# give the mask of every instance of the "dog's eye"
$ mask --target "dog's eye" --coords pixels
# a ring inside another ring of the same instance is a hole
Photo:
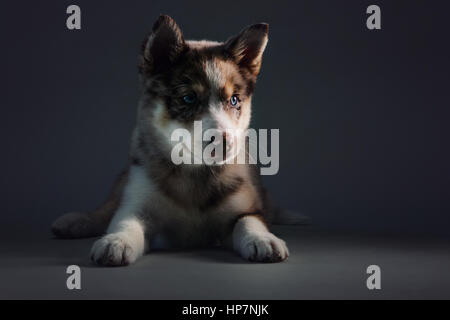
[[[238,104],[239,100],[237,95],[233,95],[232,97],[231,95],[230,101],[230,105],[232,106],[236,106]]]
[[[183,99],[184,103],[188,104],[192,104],[195,103],[196,99],[196,97],[195,93],[192,93],[184,95],[182,99]]]

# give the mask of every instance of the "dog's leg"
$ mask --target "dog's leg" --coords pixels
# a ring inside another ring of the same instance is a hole
[[[144,169],[139,166],[131,166],[127,182],[123,194],[120,205],[109,226],[106,235],[94,243],[91,252],[91,259],[100,265],[115,266],[127,265],[134,262],[144,254],[146,247],[145,226],[140,217],[147,203],[152,191],[151,184]]]
[[[268,262],[279,262],[285,260],[290,255],[285,242],[277,237],[269,231],[265,224],[259,216],[255,215],[246,215],[239,219],[235,224],[232,235],[232,242],[234,250],[240,254],[243,258],[251,261]]]
[[[56,220],[52,225],[51,229],[54,235],[59,238],[83,238],[100,236],[104,234],[114,214],[118,208],[123,191],[124,186],[127,180],[128,170],[124,170],[117,178],[107,199],[98,208],[91,212],[71,212],[63,215]]]
[[[123,220],[113,224],[114,228],[111,229],[111,232],[95,242],[91,251],[91,259],[98,264],[108,266],[117,266],[128,265],[134,262],[145,253],[146,244],[143,225],[137,218],[130,215],[129,217]]]

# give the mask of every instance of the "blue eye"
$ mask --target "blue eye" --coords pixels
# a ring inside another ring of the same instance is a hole
[[[237,95],[233,95],[230,99],[230,102],[231,106],[235,106],[237,105],[239,100],[238,99]]]
[[[187,104],[193,104],[196,100],[196,95],[193,93],[189,94],[183,96],[183,101]]]

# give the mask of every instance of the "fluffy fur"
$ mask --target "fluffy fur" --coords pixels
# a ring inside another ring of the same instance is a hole
[[[196,247],[220,243],[231,247],[244,258],[252,261],[275,262],[285,260],[289,254],[285,242],[271,233],[267,226],[272,219],[273,213],[259,179],[258,173],[253,165],[224,164],[219,166],[174,164],[170,157],[173,143],[170,139],[173,129],[184,128],[192,132],[194,120],[202,120],[204,130],[212,128],[224,130],[230,129],[243,131],[249,127],[251,112],[251,100],[265,47],[268,39],[268,24],[258,24],[245,28],[242,32],[223,43],[207,41],[185,41],[180,29],[169,16],[161,16],[154,25],[152,31],[143,43],[139,65],[142,93],[138,107],[137,123],[132,135],[129,164],[126,169],[118,178],[108,199],[97,209],[89,213],[69,213],[59,218],[52,226],[53,234],[64,239],[104,235],[92,246],[91,257],[96,263],[109,266],[127,265],[135,261],[146,252],[155,247]],[[183,99],[186,94],[195,95],[195,102],[187,105]],[[239,100],[239,105],[232,106],[229,101],[234,94]]]

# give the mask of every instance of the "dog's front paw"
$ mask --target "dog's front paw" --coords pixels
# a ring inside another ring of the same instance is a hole
[[[269,232],[262,233],[252,233],[248,234],[241,240],[240,245],[239,252],[241,256],[245,259],[252,261],[263,262],[279,262],[284,260],[288,258],[289,252],[285,242]]]
[[[128,265],[136,261],[144,253],[137,246],[133,245],[126,233],[118,232],[120,233],[115,233],[109,234],[98,240],[94,244],[91,251],[91,260],[100,265],[109,266],[123,266]]]

